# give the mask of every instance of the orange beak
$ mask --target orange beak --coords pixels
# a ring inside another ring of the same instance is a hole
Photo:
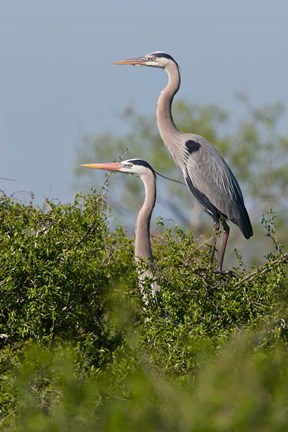
[[[117,162],[113,162],[113,163],[99,163],[82,164],[83,167],[88,168],[102,170],[115,171],[119,171],[122,167],[121,163]]]

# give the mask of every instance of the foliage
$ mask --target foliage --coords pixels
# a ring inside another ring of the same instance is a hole
[[[97,347],[102,346],[103,339],[107,343],[103,321],[105,307],[109,290],[109,281],[120,273],[113,256],[120,253],[117,246],[121,245],[121,260],[130,254],[130,245],[121,241],[121,231],[112,234],[108,232],[106,217],[103,212],[105,205],[102,196],[95,194],[84,197],[77,195],[73,204],[57,204],[47,201],[43,209],[14,202],[3,197],[1,204],[1,258],[2,288],[1,305],[2,329],[10,343],[32,338],[48,346],[59,337],[84,339],[90,334]],[[126,267],[120,269],[122,274]],[[85,322],[84,328],[81,322]]]
[[[166,228],[162,220],[158,222],[159,236],[152,240],[157,266],[149,268],[161,288],[158,306],[150,298],[150,280],[146,281],[145,289],[151,303],[143,308],[133,257],[133,245],[121,225],[112,230],[108,224],[108,212],[103,191],[93,191],[87,196],[76,196],[74,203],[64,204],[47,201],[42,208],[17,202],[4,196],[1,201],[1,282],[0,316],[1,334],[1,431],[61,431],[98,430],[109,431],[160,430],[283,431],[287,429],[287,366],[288,322],[287,309],[288,297],[286,267],[288,256],[278,239],[273,211],[263,219],[263,228],[272,247],[263,265],[253,266],[247,271],[240,254],[236,251],[237,265],[227,275],[216,275],[208,265],[210,246],[195,240],[192,233],[179,227]],[[143,262],[140,267],[146,268],[150,264]]]
[[[151,431],[155,430],[178,431],[231,431],[285,431],[287,427],[287,353],[280,347],[276,346],[273,351],[265,353],[255,351],[255,339],[240,333],[212,360],[206,361],[194,384],[191,379],[188,386],[166,380],[142,359],[132,371],[128,370],[125,377],[125,396],[119,397],[117,391],[113,394],[110,387],[111,377],[109,369],[100,379],[90,378],[84,381],[77,379],[73,374],[73,356],[67,351],[46,352],[40,348],[33,347],[27,351],[17,377],[17,388],[19,396],[19,422],[21,430],[38,431],[77,431],[81,430],[94,431]],[[49,414],[47,410],[46,401],[50,401]],[[51,387],[47,388],[45,382],[49,381]]]

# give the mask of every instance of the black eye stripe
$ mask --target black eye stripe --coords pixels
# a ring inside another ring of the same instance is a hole
[[[166,58],[171,60],[176,63],[176,62],[173,58],[173,57],[168,54],[163,52],[158,52],[160,53],[151,53],[151,56],[158,58]]]
[[[135,159],[127,161],[127,163],[131,163],[135,165],[142,166],[143,166],[149,169],[154,173],[154,171],[150,164],[146,161],[141,159]]]
[[[136,165],[144,166],[148,168],[152,169],[152,168],[149,163],[144,160],[140,159],[136,159],[132,160],[129,160],[128,162],[133,164]]]

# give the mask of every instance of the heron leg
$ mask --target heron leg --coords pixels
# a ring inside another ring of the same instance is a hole
[[[210,263],[211,266],[213,264],[216,248],[217,237],[220,227],[220,225],[219,220],[215,220],[213,225],[214,227],[212,242],[211,254],[209,263]]]
[[[217,273],[223,273],[223,267],[224,257],[228,240],[230,229],[224,218],[223,217],[221,221],[223,228],[224,232],[223,233],[223,238],[221,251],[220,258],[218,264]]]

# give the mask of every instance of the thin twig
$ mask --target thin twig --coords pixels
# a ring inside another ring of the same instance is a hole
[[[237,283],[234,285],[234,289],[235,288],[241,285],[244,281],[248,280],[257,274],[264,274],[269,270],[270,270],[271,265],[283,263],[288,262],[288,252],[286,252],[286,253],[275,259],[275,260],[268,263],[266,265],[263,269],[259,271],[258,269],[255,270],[247,275]]]

